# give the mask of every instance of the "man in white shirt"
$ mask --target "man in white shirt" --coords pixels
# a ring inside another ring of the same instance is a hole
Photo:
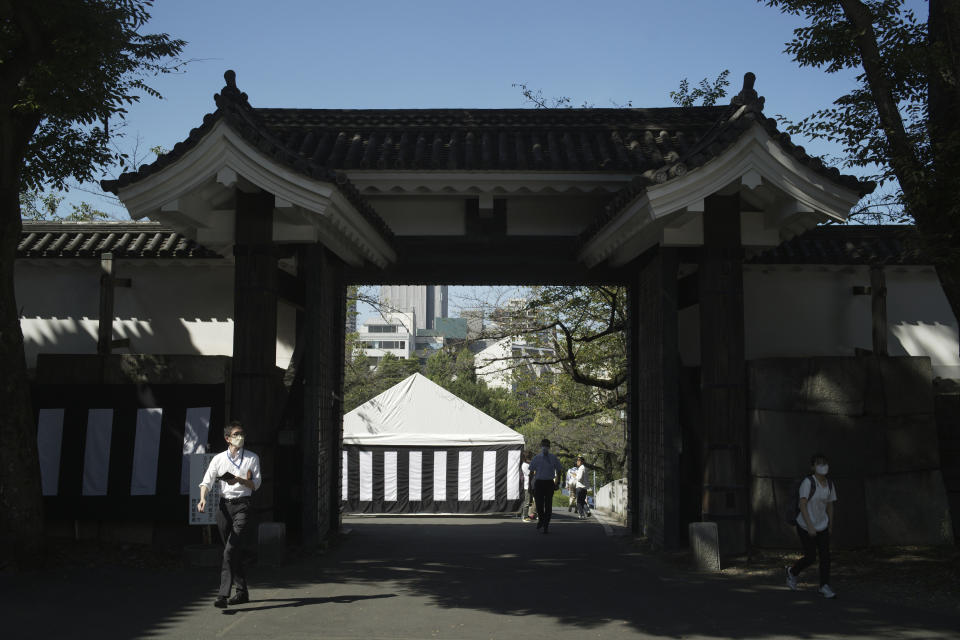
[[[534,457],[530,464],[530,472],[534,479],[534,494],[538,515],[537,530],[541,529],[544,534],[548,534],[548,529],[552,515],[552,504],[554,490],[559,487],[561,481],[564,477],[564,471],[557,457],[549,452],[550,442],[547,438],[541,441],[541,452]]]
[[[216,455],[211,461],[200,485],[200,499],[197,506],[199,513],[206,510],[206,497],[215,482],[220,482],[221,496],[217,515],[217,524],[224,546],[220,586],[214,606],[224,608],[229,604],[242,604],[249,601],[247,583],[242,561],[244,534],[250,519],[250,504],[252,493],[261,486],[260,462],[258,456],[244,448],[245,435],[241,422],[233,421],[224,430],[224,437],[228,445],[227,450]],[[236,595],[229,597],[232,586],[236,584]]]

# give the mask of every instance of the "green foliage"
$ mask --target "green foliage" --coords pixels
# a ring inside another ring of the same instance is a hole
[[[780,116],[790,133],[840,144],[844,150],[843,166],[866,168],[874,172],[868,177],[881,185],[896,178],[890,155],[891,148],[877,108],[876,97],[862,68],[862,52],[858,49],[855,37],[858,28],[848,20],[839,2],[784,0],[766,0],[766,4],[789,14],[805,17],[810,23],[794,30],[794,37],[784,49],[802,67],[812,67],[835,73],[849,69],[861,70],[856,79],[859,86],[836,99],[831,107],[820,109],[797,122],[791,122]],[[891,83],[892,97],[903,119],[907,137],[919,158],[929,158],[929,141],[927,128],[927,88],[928,43],[925,23],[919,21],[912,10],[905,8],[903,0],[884,0],[865,3],[872,14],[882,68]]]
[[[71,204],[72,211],[64,216],[59,209],[64,197],[60,192],[54,191],[42,193],[35,189],[29,189],[21,192],[19,197],[21,218],[25,220],[39,221],[72,222],[85,222],[109,219],[108,213],[94,209],[89,203]]]
[[[571,467],[577,454],[586,456],[588,466],[606,480],[622,476],[625,460],[624,413],[627,368],[625,335],[626,293],[623,287],[591,286],[546,286],[531,288],[527,309],[528,324],[525,331],[514,325],[510,329],[524,333],[527,341],[551,346],[556,356],[534,362],[548,371],[538,376],[531,368],[518,366],[513,369],[513,381],[520,428],[528,444],[534,444],[544,437],[551,439],[555,453]]]
[[[15,126],[22,142],[26,140],[19,178],[23,189],[38,189],[47,184],[61,190],[70,177],[80,182],[94,180],[98,169],[116,162],[123,166],[128,156],[110,149],[110,119],[123,117],[129,105],[139,100],[142,93],[159,99],[160,95],[147,83],[150,77],[179,70],[183,64],[176,59],[186,43],[163,34],[144,34],[140,32],[147,22],[153,0],[13,0],[0,4],[0,114],[7,124]]]
[[[701,106],[714,106],[719,100],[727,95],[726,87],[730,85],[728,78],[730,71],[725,68],[712,83],[706,78],[702,79],[697,86],[691,89],[687,78],[682,79],[677,90],[669,93],[671,100],[677,105],[683,107],[693,107],[700,101]]]
[[[831,107],[822,109],[796,123],[788,123],[788,132],[840,143],[845,152],[844,165],[873,171],[872,178],[881,183],[897,181],[893,203],[901,208],[894,219],[915,221],[921,250],[934,266],[954,314],[960,316],[960,119],[960,49],[955,41],[960,30],[960,4],[954,0],[930,0],[926,24],[919,20],[904,0],[763,0],[769,6],[806,19],[807,24],[794,30],[794,38],[785,48],[798,64],[834,73],[846,69],[857,69],[857,87],[836,99]],[[866,210],[873,213],[877,209],[868,203]],[[891,206],[889,200],[879,206]]]

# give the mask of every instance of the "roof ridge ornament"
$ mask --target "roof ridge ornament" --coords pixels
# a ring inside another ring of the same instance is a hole
[[[224,74],[224,78],[226,83],[221,92],[214,95],[214,100],[218,108],[222,108],[226,105],[222,104],[227,101],[238,104],[248,109],[253,109],[249,103],[247,94],[239,90],[236,83],[236,71],[227,69]]]
[[[756,112],[762,112],[765,101],[765,97],[759,96],[754,87],[756,79],[755,73],[747,72],[744,75],[743,89],[730,101],[732,106],[746,107],[750,110]]]

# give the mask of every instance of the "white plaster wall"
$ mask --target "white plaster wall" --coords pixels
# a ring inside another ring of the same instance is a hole
[[[477,378],[484,381],[489,388],[511,389],[510,375],[515,364],[509,359],[512,353],[513,340],[508,337],[495,342],[474,355],[475,371]]]
[[[869,267],[746,265],[744,272],[745,348],[747,358],[810,356],[850,356],[857,348],[872,350],[871,299],[869,295],[853,295],[853,286],[870,286]],[[929,356],[935,376],[958,378],[960,373],[960,342],[957,323],[933,269],[925,267],[888,267],[885,271],[887,283],[888,346],[890,355]],[[682,310],[679,315],[681,359],[686,366],[699,365],[699,305]]]
[[[132,288],[115,288],[114,338],[130,338],[130,348],[117,348],[116,352],[171,354],[232,355],[233,333],[233,267],[220,261],[167,263],[160,261],[117,261],[114,268],[116,277],[132,279]],[[99,310],[99,266],[96,261],[22,260],[16,264],[15,282],[28,367],[35,367],[37,353],[96,353]],[[295,309],[281,303],[278,310],[277,366],[287,367],[295,338]]]

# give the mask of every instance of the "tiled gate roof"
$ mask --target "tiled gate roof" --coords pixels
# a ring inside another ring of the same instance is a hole
[[[376,216],[342,172],[357,170],[471,171],[552,171],[633,173],[638,183],[626,189],[625,198],[647,185],[678,177],[722,153],[754,122],[759,122],[786,152],[832,181],[859,192],[869,192],[873,187],[827,166],[791,142],[789,134],[778,132],[775,121],[762,115],[763,100],[753,89],[753,74],[746,75],[744,88],[729,105],[661,108],[547,109],[379,109],[362,110],[253,108],[236,85],[234,72],[225,73],[226,85],[215,97],[218,110],[204,117],[202,125],[190,132],[190,136],[152,164],[102,183],[105,189],[113,192],[170,164],[194,146],[221,119],[262,152],[296,170],[317,179],[335,182],[372,220]]]

